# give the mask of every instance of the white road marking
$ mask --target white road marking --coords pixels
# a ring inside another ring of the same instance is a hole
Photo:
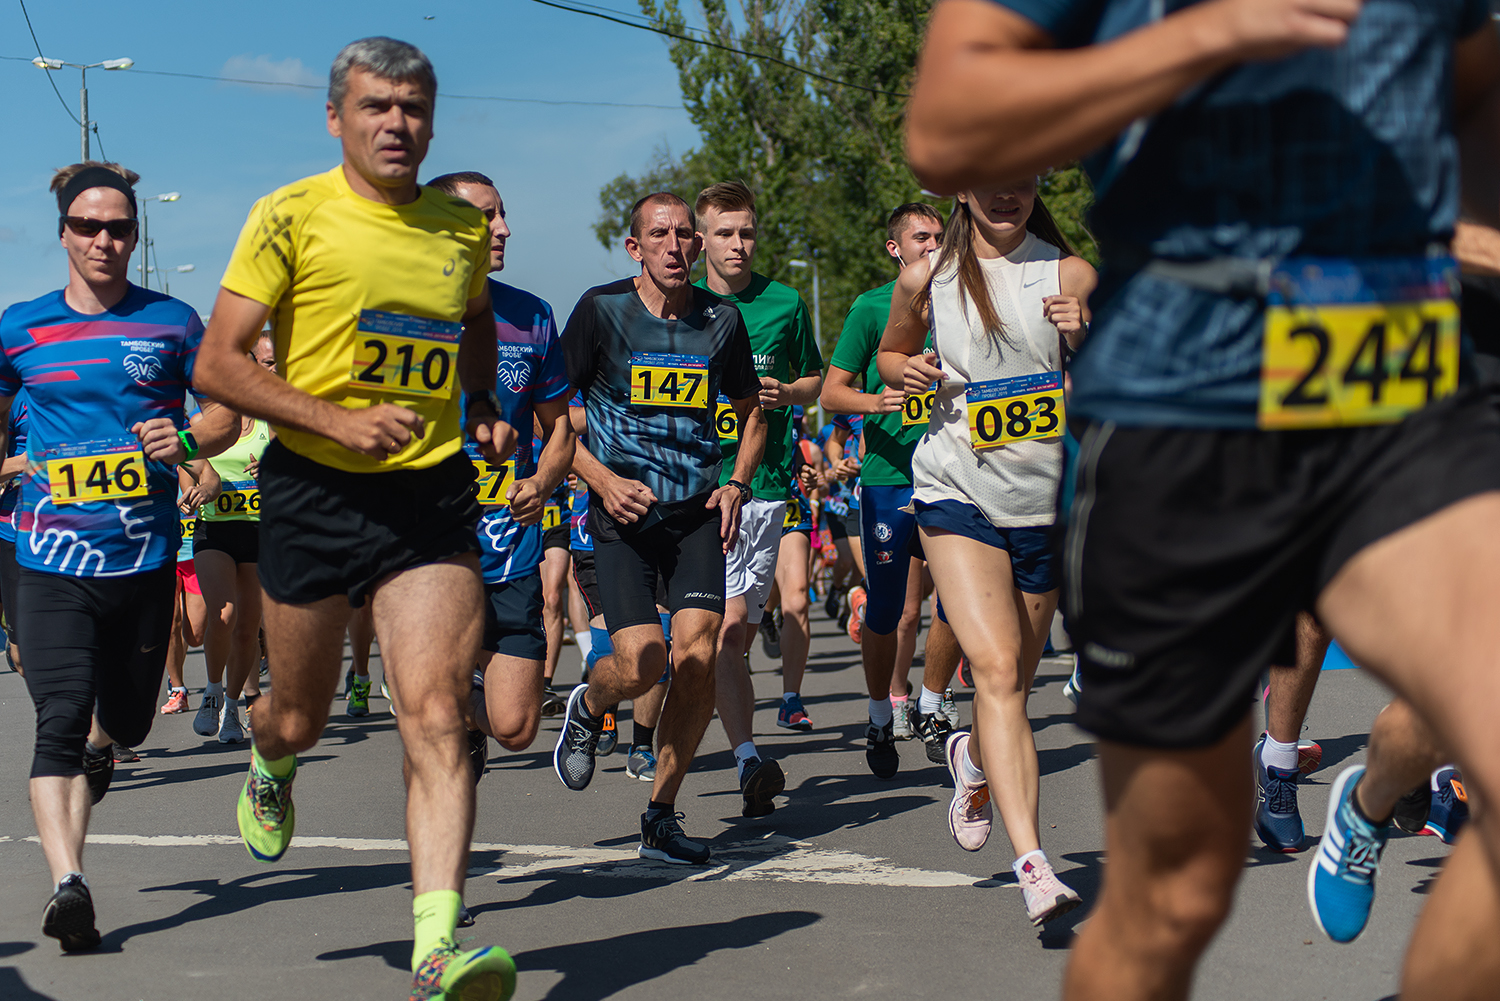
[[[634,846],[615,848],[580,848],[572,846],[474,843],[473,852],[495,852],[522,858],[498,866],[472,866],[470,877],[494,877],[509,880],[572,872],[612,878],[664,878],[699,881],[771,881],[825,884],[915,887],[970,887],[984,878],[962,873],[900,866],[883,859],[842,850],[822,848],[774,834],[761,839],[714,846],[714,865],[706,868],[679,866],[639,858]],[[238,835],[133,835],[89,834],[87,842],[94,845],[177,848],[242,845]],[[355,851],[407,851],[406,840],[301,836],[294,838],[291,848],[328,848]],[[37,836],[18,839],[35,843]],[[16,840],[0,836],[0,842]]]

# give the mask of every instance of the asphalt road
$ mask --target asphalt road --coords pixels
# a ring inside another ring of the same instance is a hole
[[[855,649],[818,611],[805,701],[817,729],[796,735],[774,727],[779,678],[758,646],[754,654],[762,744],[788,772],[788,796],[770,818],[742,820],[727,739],[715,720],[679,803],[688,833],[711,839],[718,864],[700,871],[639,860],[633,854],[649,787],[625,776],[622,756],[605,758],[589,790],[577,794],[562,788],[550,765],[558,722],[549,719],[531,750],[513,755],[495,749],[479,791],[479,816],[466,899],[478,922],[467,934],[510,950],[520,969],[518,1000],[969,997],[1055,998],[1081,909],[1039,934],[1025,918],[1002,827],[976,855],[961,851],[946,832],[947,776],[914,741],[902,745],[902,772],[890,783],[870,776],[862,754],[865,703]],[[0,998],[108,1001],[247,996],[263,1001],[317,998],[404,998],[409,985],[410,915],[398,734],[383,699],[363,721],[345,718],[339,702],[320,745],[301,760],[297,841],[280,864],[259,864],[239,845],[233,813],[249,745],[223,746],[192,734],[191,714],[159,718],[137,764],[120,766],[108,798],[95,810],[86,864],[105,941],[98,953],[66,957],[38,928],[50,884],[25,792],[34,716],[21,677],[5,673],[0,682]],[[1406,938],[1446,850],[1436,839],[1395,835],[1386,853],[1372,925],[1354,946],[1337,946],[1321,937],[1307,911],[1304,884],[1309,855],[1272,855],[1252,846],[1247,832],[1247,866],[1234,915],[1200,969],[1197,995],[1206,998],[1382,999],[1395,994]],[[1044,660],[1030,708],[1041,758],[1043,842],[1061,876],[1091,901],[1097,895],[1102,863],[1101,810],[1092,746],[1061,693],[1069,662]],[[1324,767],[1301,791],[1309,831],[1320,832],[1330,783],[1341,766],[1362,759],[1370,722],[1386,696],[1359,671],[1329,671],[1312,705],[1307,733],[1324,744]],[[577,678],[578,650],[565,646],[560,679]],[[202,684],[201,658],[195,653],[188,665],[189,684]]]

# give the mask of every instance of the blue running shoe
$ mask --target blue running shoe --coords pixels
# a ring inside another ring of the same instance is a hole
[[[1324,833],[1310,867],[1307,884],[1310,909],[1319,928],[1335,942],[1346,943],[1354,941],[1365,928],[1372,908],[1380,857],[1388,836],[1388,825],[1376,825],[1360,816],[1354,807],[1353,792],[1365,770],[1364,766],[1351,766],[1340,773],[1332,787]]]
[[[793,693],[783,696],[778,712],[777,725],[781,727],[806,732],[814,728],[797,693]]]
[[[1469,809],[1461,777],[1453,766],[1444,766],[1433,775],[1429,810],[1423,833],[1438,836],[1445,844],[1452,845],[1469,818]]]
[[[1257,784],[1257,801],[1254,823],[1255,831],[1268,850],[1284,853],[1295,853],[1303,850],[1305,837],[1304,826],[1298,807],[1297,786],[1300,774],[1297,768],[1287,770],[1262,765],[1261,753],[1265,738],[1263,734],[1253,751]]]

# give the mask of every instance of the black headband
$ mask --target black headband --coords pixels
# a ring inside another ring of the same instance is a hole
[[[58,194],[58,204],[60,216],[66,216],[74,200],[85,190],[97,187],[108,187],[120,191],[126,198],[130,205],[132,218],[138,214],[136,198],[133,188],[119,173],[104,167],[90,166],[82,170],[67,182]]]

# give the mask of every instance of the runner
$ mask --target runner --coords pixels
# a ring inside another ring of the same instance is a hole
[[[909,396],[882,380],[876,358],[897,282],[893,281],[855,298],[832,356],[821,403],[827,412],[862,416],[863,441],[859,457],[858,496],[865,584],[863,608],[851,611],[850,632],[858,638],[870,702],[866,757],[872,773],[885,780],[895,776],[900,760],[894,741],[921,735],[929,758],[938,764],[955,722],[943,713],[943,701],[957,664],[957,644],[947,623],[935,614],[928,632],[923,687],[917,706],[911,706],[908,676],[920,627],[922,595],[922,561],[909,555],[917,520],[905,509],[911,504],[913,452],[925,429],[932,398],[931,391]],[[925,203],[906,203],[893,210],[887,222],[886,252],[901,266],[922,260],[940,245],[944,224],[938,209]],[[834,461],[844,464],[843,441]],[[910,713],[919,709],[920,731]],[[853,385],[862,376],[863,392]]]
[[[640,856],[680,864],[706,864],[710,848],[684,836],[675,807],[677,793],[714,711],[714,656],[724,611],[725,555],[736,546],[743,503],[765,447],[766,428],[748,334],[737,308],[689,282],[689,271],[700,249],[691,206],[675,195],[655,192],[634,204],[626,250],[643,266],[639,276],[589,290],[576,306],[562,337],[571,380],[584,397],[590,441],[576,450],[575,470],[592,490],[589,527],[595,543],[596,575],[615,656],[597,661],[588,683],[573,689],[553,761],[562,782],[576,791],[590,784],[603,714],[622,700],[643,695],[657,684],[669,664],[666,643],[656,608],[658,583],[664,583],[672,621],[672,693],[661,718],[658,764],[651,799],[641,821]],[[742,432],[733,477],[719,487],[721,455],[713,403],[722,392],[730,401]]]
[[[274,426],[277,436],[261,458],[260,576],[272,685],[256,706],[252,760],[238,808],[239,828],[252,857],[273,862],[287,851],[297,819],[290,794],[299,754],[317,743],[338,686],[346,625],[368,596],[403,741],[415,924],[412,998],[508,998],[515,988],[514,963],[498,947],[459,952],[455,939],[475,804],[463,724],[483,623],[474,468],[461,446],[465,430],[496,464],[515,451],[515,430],[501,419],[494,393],[497,341],[487,279],[490,233],[479,209],[415,181],[430,141],[437,80],[427,57],[403,41],[369,37],[346,45],[332,64],[327,109],[329,132],[342,142],[342,164],[266,195],[252,208],[221,284],[197,377],[204,388]],[[269,317],[280,380],[247,355]]]
[[[976,852],[988,838],[996,805],[1016,856],[1013,866],[1030,920],[1039,926],[1079,906],[1079,895],[1057,879],[1039,841],[1039,764],[1026,704],[1058,600],[1058,578],[1052,538],[1063,453],[1063,363],[1069,347],[1081,342],[1096,277],[1092,267],[1075,255],[1030,182],[962,190],[938,255],[915,259],[898,278],[877,364],[884,381],[916,396],[936,386],[928,428],[915,449],[912,503],[920,542],[957,640],[967,653],[975,687],[973,731],[949,734],[944,755],[955,786],[948,827],[961,848]]]
[[[20,674],[24,671],[17,640],[17,591],[19,572],[15,549],[16,533],[14,521],[21,492],[21,482],[18,478],[25,469],[28,424],[26,395],[23,389],[12,401],[5,460],[0,467],[0,479],[4,484],[0,497],[0,606],[4,611],[4,625],[7,646],[6,654],[10,668]]]
[[[739,539],[726,558],[725,607],[716,665],[717,710],[735,757],[744,817],[763,816],[775,811],[774,797],[783,791],[786,779],[779,763],[763,757],[753,741],[754,690],[746,660],[776,575],[783,523],[792,495],[793,440],[791,406],[814,402],[821,386],[821,356],[806,307],[795,290],[752,270],[757,244],[757,216],[753,194],[739,181],[714,183],[699,193],[694,208],[707,268],[698,285],[736,307],[746,324],[761,388],[759,401],[767,423],[766,448],[742,511]],[[725,486],[734,474],[741,433],[725,397],[715,407],[723,458],[718,485]],[[785,680],[800,677],[806,663],[807,643],[795,641],[782,647]],[[788,684],[778,707],[778,724],[807,719],[798,692]]]
[[[8,416],[19,391],[26,391],[27,459],[16,526],[17,592],[15,603],[27,687],[38,712],[29,797],[55,888],[43,913],[42,930],[69,952],[92,950],[101,941],[81,858],[91,809],[107,792],[113,772],[112,743],[139,745],[155,720],[172,619],[173,551],[179,542],[174,465],[223,447],[231,437],[234,415],[210,403],[198,437],[178,430],[203,326],[194,310],[176,299],[131,285],[127,277],[137,231],[135,173],[113,164],[86,162],[58,170],[50,183],[58,204],[60,242],[68,258],[66,288],[8,308],[0,318],[0,409]]]
[[[1270,666],[1265,698],[1266,728],[1252,750],[1258,795],[1253,828],[1267,849],[1288,854],[1301,851],[1305,844],[1305,830],[1298,805],[1297,790],[1300,777],[1316,770],[1321,759],[1321,747],[1314,742],[1300,740],[1303,724],[1331,639],[1310,614],[1302,613],[1298,615],[1295,664]]]
[[[1098,322],[1072,369],[1071,409],[1082,445],[1067,545],[1069,629],[1081,652],[1080,724],[1099,735],[1109,853],[1100,903],[1075,944],[1065,987],[1069,999],[1185,997],[1197,963],[1231,906],[1253,800],[1243,752],[1250,743],[1250,698],[1266,665],[1289,662],[1296,611],[1311,609],[1350,655],[1401,693],[1457,758],[1472,796],[1500,799],[1500,674],[1493,666],[1500,630],[1491,608],[1500,583],[1500,418],[1480,391],[1457,388],[1460,352],[1453,265],[1430,250],[1450,238],[1461,199],[1479,222],[1498,222],[1500,46],[1483,0],[1225,0],[1179,7],[1152,23],[1147,3],[958,0],[935,8],[912,101],[908,144],[917,177],[939,191],[1026,174],[1110,144],[1087,163],[1098,196],[1090,221],[1110,270],[1093,305]],[[1500,895],[1490,858],[1500,858],[1500,828],[1483,816],[1456,848],[1433,889],[1405,960],[1402,997],[1479,997],[1492,992]],[[1372,850],[1364,837],[1347,841],[1341,870]]]
[[[198,509],[193,541],[193,560],[198,583],[208,614],[202,636],[208,685],[193,726],[199,736],[216,736],[219,743],[238,743],[245,739],[244,728],[240,715],[241,697],[253,677],[251,692],[258,694],[259,634],[261,618],[261,589],[257,576],[260,494],[256,480],[260,457],[272,437],[266,422],[243,416],[235,443],[209,462],[220,484],[218,494]],[[251,353],[258,364],[275,372],[274,345],[269,332],[262,332]]]
[[[574,442],[567,403],[570,392],[551,305],[532,294],[490,277],[489,294],[498,340],[498,364],[495,386],[502,419],[522,433],[516,452],[501,463],[488,465],[472,444],[470,457],[480,469],[479,499],[485,510],[479,528],[485,595],[483,651],[469,703],[474,725],[468,734],[475,782],[483,775],[487,759],[487,737],[494,737],[506,750],[523,751],[535,738],[540,722],[543,672],[552,638],[544,629],[543,535],[556,530],[543,522],[548,510],[557,515],[551,498],[573,461]],[[428,185],[480,208],[490,228],[488,269],[492,275],[504,269],[508,230],[504,203],[490,178],[478,172],[458,172],[435,177]],[[535,421],[543,431],[540,442],[528,433]]]
[[[841,546],[835,535],[836,549],[839,555],[834,570],[835,586],[841,580],[845,583],[839,591],[831,590],[825,601],[825,611],[830,619],[837,619],[840,631],[850,627],[852,602],[857,598],[862,608],[867,598],[863,584],[865,570],[859,529],[860,515],[860,457],[863,447],[863,415],[833,414],[830,423],[824,427],[825,439],[820,431],[820,444],[839,489],[834,496],[843,537]],[[830,363],[829,379],[835,375]],[[855,530],[851,535],[848,530],[851,524]]]
[[[778,645],[782,662],[782,693],[777,719],[778,727],[804,732],[813,730],[813,724],[802,705],[801,692],[811,640],[809,582],[812,553],[811,538],[817,521],[813,503],[820,496],[822,455],[815,443],[804,435],[801,409],[798,405],[793,411],[792,469],[780,532],[779,549],[776,562],[773,594],[780,621]]]

